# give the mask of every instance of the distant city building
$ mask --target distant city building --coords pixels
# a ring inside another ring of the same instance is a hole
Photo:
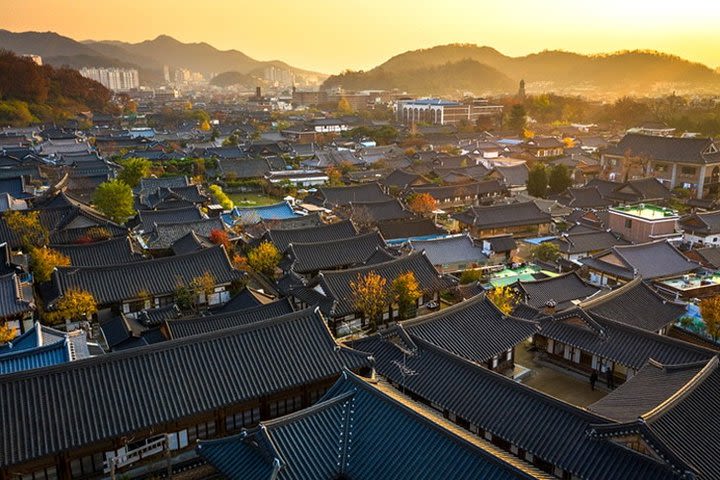
[[[37,65],[42,66],[43,62],[42,63],[42,58],[40,55],[32,54],[24,54],[22,56],[30,59],[37,64]]]
[[[114,91],[126,91],[139,88],[139,77],[137,69],[110,68],[86,67],[80,70],[80,74],[85,77],[97,81],[107,88]]]
[[[481,117],[501,117],[503,107],[498,105],[490,105],[487,101],[479,99],[468,104],[440,99],[423,98],[412,100],[406,100],[398,102],[397,113],[398,120],[405,124],[420,123],[425,123],[439,125],[452,125],[457,124],[464,120],[474,123]]]

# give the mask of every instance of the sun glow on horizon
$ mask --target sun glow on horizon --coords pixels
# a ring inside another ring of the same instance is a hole
[[[166,34],[184,42],[206,42],[220,49],[235,49],[259,60],[282,60],[296,67],[328,73],[337,73],[346,69],[369,69],[404,51],[452,43],[468,43],[490,46],[507,55],[516,56],[547,50],[561,50],[589,54],[641,49],[660,51],[717,68],[720,64],[720,3],[692,0],[683,2],[607,0],[603,2],[556,0],[541,2],[518,0],[510,7],[506,1],[448,0],[441,2],[402,0],[387,2],[376,0],[317,1],[312,3],[266,0],[260,4],[245,1],[217,0],[211,3],[199,2],[115,0],[62,2],[58,0],[0,0],[6,14],[0,27],[13,31],[53,31],[77,40],[116,40],[138,42]]]

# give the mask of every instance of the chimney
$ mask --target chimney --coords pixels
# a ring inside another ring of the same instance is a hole
[[[557,302],[552,299],[551,299],[546,302],[544,307],[543,310],[543,314],[551,316],[555,314],[557,303]]]
[[[256,97],[258,100],[261,99],[261,88],[262,87],[258,86],[256,88]]]

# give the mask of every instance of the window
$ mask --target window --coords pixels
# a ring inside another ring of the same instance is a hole
[[[632,219],[625,219],[625,223],[624,224],[625,228],[631,228],[632,226]]]
[[[668,165],[666,164],[656,164],[654,168],[656,172],[661,173],[667,172],[668,170]]]
[[[302,407],[302,396],[295,396],[297,397],[288,398],[273,402],[270,405],[270,414],[271,418],[279,417],[298,410]]]
[[[232,431],[257,424],[260,420],[260,411],[259,407],[254,407],[256,408],[249,409],[230,415],[226,417],[226,429]]]
[[[685,166],[681,167],[681,173],[684,175],[695,175],[696,171],[696,167],[692,167]]]
[[[71,471],[73,478],[89,475],[98,472],[102,472],[104,467],[104,455],[101,453],[97,453],[90,456],[86,456],[79,459],[75,459],[70,462]]]

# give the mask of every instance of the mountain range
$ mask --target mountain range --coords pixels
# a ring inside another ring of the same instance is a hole
[[[452,44],[405,52],[368,71],[349,72],[329,77],[324,83],[325,88],[340,86],[348,90],[379,89],[398,89],[417,94],[457,95],[466,92],[478,94],[513,93],[517,91],[519,80],[525,80],[527,92],[560,92],[591,95],[598,94],[633,94],[644,95],[654,93],[716,91],[720,86],[720,73],[698,63],[690,62],[679,57],[652,51],[626,51],[600,55],[584,55],[562,51],[546,51],[519,57],[507,56],[490,47],[465,44]],[[443,80],[435,82],[434,89],[428,91],[428,78],[443,75]],[[441,75],[445,71],[453,73]]]
[[[164,65],[174,68],[184,68],[201,73],[208,78],[213,74],[234,71],[257,78],[262,78],[264,71],[268,66],[290,71],[300,77],[315,77],[322,81],[326,75],[293,67],[281,61],[260,61],[252,58],[237,50],[221,51],[206,43],[183,43],[166,35],[161,35],[154,39],[136,43],[113,41],[86,41],[80,42],[53,32],[26,32],[18,33],[0,29],[0,49],[5,49],[20,54],[33,54],[40,55],[45,63],[57,66],[69,66],[77,69],[86,66],[98,66],[105,67],[114,66],[138,69],[143,82],[158,83],[162,81]]]
[[[563,51],[547,51],[516,57],[505,55],[492,47],[467,44],[451,44],[401,53],[369,71],[347,71],[338,75],[330,76],[297,68],[280,61],[258,61],[237,50],[221,51],[206,43],[184,43],[165,35],[138,43],[111,41],[77,41],[52,32],[29,32],[17,33],[0,29],[0,47],[20,54],[38,54],[47,64],[77,68],[85,66],[114,66],[138,68],[143,84],[159,84],[163,82],[163,67],[184,68],[209,76],[224,74],[215,84],[225,86],[237,83],[250,87],[264,83],[265,69],[272,67],[294,73],[299,84],[306,79],[324,80],[323,88],[342,87],[347,90],[396,89],[419,95],[461,96],[465,94],[483,95],[516,93],[520,80],[525,80],[527,93],[551,92],[598,97],[625,95],[659,95],[671,93],[716,93],[720,87],[720,71],[670,55],[646,50],[627,51],[598,55],[585,55]]]

